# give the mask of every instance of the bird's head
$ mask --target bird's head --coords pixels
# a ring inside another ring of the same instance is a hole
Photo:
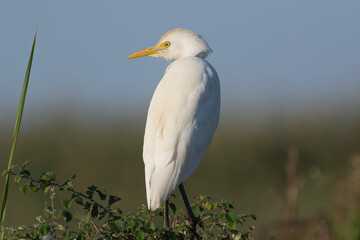
[[[160,38],[159,42],[155,46],[144,49],[133,54],[128,57],[128,59],[136,58],[146,56],[159,57],[163,58],[167,60],[173,60],[185,57],[197,57],[204,58],[212,51],[206,42],[202,38],[201,36],[189,30],[185,29],[175,29],[168,32]]]

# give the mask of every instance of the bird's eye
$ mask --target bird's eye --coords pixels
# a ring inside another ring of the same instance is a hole
[[[170,46],[170,42],[168,41],[167,40],[164,44],[165,47],[169,47]]]

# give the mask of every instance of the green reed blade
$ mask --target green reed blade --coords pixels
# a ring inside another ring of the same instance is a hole
[[[36,30],[34,38],[30,56],[26,73],[23,85],[23,87],[20,99],[15,126],[13,135],[13,139],[8,165],[8,170],[10,170],[12,163],[15,148],[17,141],[20,126],[24,107],[27,90],[30,75],[33,57],[36,39],[37,31],[37,27]],[[0,221],[0,229],[1,233],[0,238],[3,239],[4,233],[4,222],[7,203],[8,192],[9,186],[9,174],[6,175],[5,185],[2,202],[1,206]]]

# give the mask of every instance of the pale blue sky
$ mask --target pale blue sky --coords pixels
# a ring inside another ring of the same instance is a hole
[[[252,111],[274,110],[284,108],[354,108],[360,104],[360,1],[354,1],[198,1],[113,1],[0,1],[0,117],[16,110],[37,20],[39,19],[38,38],[25,111],[45,115],[49,108],[62,109],[67,107],[87,111],[102,110],[106,113],[118,115],[133,114],[146,109],[156,86],[168,64],[165,60],[150,58],[127,60],[129,54],[154,44],[167,31],[178,27],[190,29],[202,35],[214,51],[207,59],[217,70],[221,80],[223,108],[236,112],[241,110]]]

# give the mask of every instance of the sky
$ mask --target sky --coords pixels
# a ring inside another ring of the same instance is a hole
[[[25,111],[36,117],[45,117],[49,112],[67,109],[83,112],[102,112],[110,116],[131,115],[146,110],[152,95],[168,64],[165,60],[150,57],[128,60],[127,56],[136,51],[155,44],[162,35],[175,28],[186,28],[201,34],[214,51],[207,59],[216,69],[221,80],[222,109],[235,114],[240,111],[256,112],[275,111],[281,109],[329,108],[333,109],[356,108],[360,102],[360,30],[359,1],[206,1],[128,1],[9,1],[5,0],[0,2],[0,120],[16,111],[37,21],[39,23],[37,40]]]

